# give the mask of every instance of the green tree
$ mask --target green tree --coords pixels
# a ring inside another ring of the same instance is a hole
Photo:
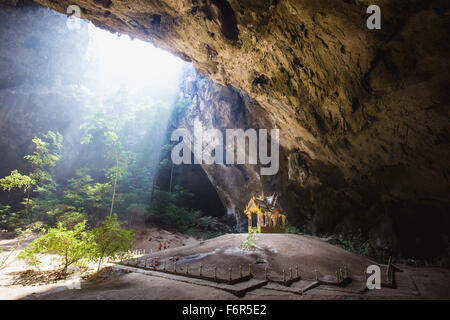
[[[99,271],[104,258],[109,257],[115,259],[124,256],[132,247],[135,241],[134,236],[134,231],[121,228],[116,214],[110,217],[106,217],[101,226],[97,227],[90,231],[91,239],[93,240],[91,250],[91,256],[93,260],[98,261],[98,267],[97,272]]]
[[[23,175],[18,172],[18,170],[13,170],[10,175],[0,179],[0,187],[4,190],[2,191],[6,191],[10,192],[13,189],[22,189],[26,191],[36,184],[36,181],[30,177],[26,175]]]
[[[61,153],[63,140],[63,136],[59,132],[48,131],[47,133],[42,135],[42,139],[35,137],[32,141],[35,146],[35,150],[32,155],[25,156],[31,165],[33,169],[29,175],[35,182],[36,187],[34,191],[38,195],[31,202],[32,206],[30,206],[30,189],[28,189],[27,208],[31,207],[32,211],[39,215],[49,213],[57,202],[56,193],[57,188],[54,178],[54,168],[56,164],[61,158]]]
[[[105,158],[114,162],[114,166],[107,171],[106,175],[111,183],[113,187],[111,203],[109,215],[111,217],[113,213],[115,200],[116,196],[117,185],[118,181],[123,173],[126,172],[128,165],[131,161],[133,157],[132,153],[123,150],[122,143],[120,138],[115,132],[111,131],[107,131],[105,134],[105,138],[107,150],[108,150],[105,156]]]
[[[123,145],[124,134],[123,133],[125,125],[129,122],[132,115],[129,109],[130,107],[125,98],[125,93],[119,92],[116,96],[112,97],[104,103],[98,103],[98,112],[92,114],[87,117],[87,121],[81,126],[85,133],[81,141],[82,144],[101,144],[105,153],[103,157],[113,165],[106,170],[106,176],[112,187],[112,192],[110,205],[109,216],[112,216],[116,199],[117,189],[118,183],[122,176],[127,170],[129,164],[133,158],[133,153],[124,150]]]
[[[57,228],[50,228],[46,233],[45,231],[19,254],[19,258],[24,260],[29,264],[34,266],[40,263],[36,255],[51,253],[58,255],[60,263],[61,271],[64,275],[67,271],[67,269],[70,265],[82,263],[83,259],[89,259],[90,248],[92,245],[86,230],[85,231],[86,225],[85,221],[76,225],[72,231],[64,227],[62,223],[58,223]]]
[[[35,150],[33,154],[24,157],[36,168],[33,173],[37,178],[48,179],[48,171],[56,165],[56,162],[60,160],[60,154],[62,147],[63,140],[63,136],[58,132],[48,131],[47,134],[42,135],[45,140],[36,137],[31,140],[35,145]]]
[[[25,157],[33,167],[33,171],[29,175],[25,175],[18,172],[18,170],[13,170],[10,175],[0,179],[0,187],[5,191],[11,192],[14,189],[22,189],[26,194],[26,199],[25,203],[27,217],[31,219],[31,213],[30,211],[32,202],[30,198],[33,187],[36,187],[37,191],[48,196],[55,190],[55,185],[51,171],[60,157],[59,155],[62,147],[62,135],[56,132],[48,131],[48,133],[43,135],[43,140],[36,137],[31,140],[35,146],[34,154],[25,156]]]

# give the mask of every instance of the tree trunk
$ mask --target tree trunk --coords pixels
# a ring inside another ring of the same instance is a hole
[[[32,188],[28,188],[27,193],[27,199],[26,208],[27,216],[31,219],[29,207],[30,193],[30,189]]]
[[[102,256],[99,260],[97,272],[97,278],[98,276],[98,275],[101,265],[103,257]]]
[[[172,191],[172,186],[173,174],[174,166],[172,163],[171,170],[170,179],[169,190],[170,194]]]
[[[150,195],[150,204],[152,204],[153,200],[153,196],[155,193],[155,178],[153,178],[152,187],[152,193]]]
[[[65,254],[65,265],[63,269],[62,273],[64,276],[67,272],[68,266],[69,261],[68,263],[68,250],[66,247]]]
[[[110,216],[111,218],[113,211],[115,198],[116,190],[117,183],[119,170],[119,159],[117,155],[116,160],[116,169],[114,182],[113,189],[112,202],[111,200]]]

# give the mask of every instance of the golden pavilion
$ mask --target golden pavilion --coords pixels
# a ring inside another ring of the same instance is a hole
[[[277,204],[278,197],[276,193],[271,196],[267,197],[263,195],[258,197],[252,197],[249,202],[244,211],[248,218],[248,230],[250,231],[256,227],[259,233],[284,233],[286,226],[286,216],[280,213]]]

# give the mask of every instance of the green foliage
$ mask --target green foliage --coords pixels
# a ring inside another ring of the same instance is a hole
[[[300,229],[295,226],[291,224],[287,223],[285,230],[286,233],[300,234],[303,232]]]
[[[371,245],[369,241],[363,233],[362,230],[358,230],[356,233],[352,234],[333,236],[329,242],[333,244],[337,245],[345,249],[345,250],[353,252],[363,256],[373,258],[378,261],[385,261],[390,254],[388,253],[381,255],[374,250]]]
[[[45,234],[45,231],[19,254],[19,258],[24,260],[29,264],[35,266],[40,263],[36,255],[49,253],[57,255],[59,260],[62,273],[66,273],[68,266],[75,264],[82,264],[84,259],[88,259],[89,257],[90,249],[92,245],[88,238],[88,234],[85,229],[86,227],[85,221],[76,225],[73,230],[69,230],[60,222],[56,228],[50,228]]]
[[[188,190],[180,188],[177,186],[173,192],[169,192],[158,190],[155,192],[155,196],[150,209],[149,221],[156,225],[169,229],[180,231],[200,238],[211,237],[222,233],[219,231],[211,232],[210,229],[214,223],[212,218],[207,216],[202,216],[201,212],[197,210],[188,210],[176,203],[185,198],[191,197],[193,195]]]
[[[94,182],[93,178],[89,175],[89,168],[83,168],[77,170],[74,178],[69,179],[66,188],[63,193],[65,202],[79,211],[85,212],[93,216],[104,215],[110,202],[112,188],[109,182],[104,183]]]
[[[134,222],[141,221],[143,221],[149,210],[147,204],[137,202],[140,200],[131,201],[125,198],[129,198],[133,195],[127,194],[125,195],[121,195],[125,197],[120,197],[122,202],[126,203],[130,203],[126,209],[124,211],[123,217],[127,219],[130,224]]]
[[[10,206],[6,206],[0,205],[0,229],[11,230],[9,231],[14,231],[17,229],[25,227],[29,222],[28,218],[27,217],[26,212],[22,211],[16,212],[11,211],[11,207]]]
[[[7,205],[1,205],[0,203],[0,215],[2,215],[6,213],[8,213],[11,208],[11,206]]]
[[[91,253],[91,259],[98,262],[98,271],[105,257],[117,259],[125,256],[132,247],[135,241],[134,236],[134,230],[126,230],[120,227],[120,224],[117,219],[117,215],[110,217],[106,217],[101,226],[97,227],[90,231],[90,239],[92,239]]]
[[[43,135],[43,140],[36,137],[32,140],[35,146],[35,150],[33,154],[25,157],[33,167],[33,171],[27,176],[21,174],[16,170],[12,172],[10,176],[4,178],[2,183],[3,187],[7,186],[8,189],[15,188],[23,188],[26,193],[26,198],[22,203],[26,209],[26,216],[20,211],[11,216],[10,220],[15,220],[13,224],[25,223],[18,220],[23,219],[30,219],[32,215],[35,215],[35,219],[49,211],[55,203],[56,198],[55,194],[56,188],[56,184],[53,179],[52,172],[54,167],[59,159],[63,140],[62,135],[56,132],[48,131],[48,133]],[[31,190],[34,186],[34,193],[39,195],[33,199],[31,197]]]
[[[2,191],[6,191],[10,192],[13,189],[22,189],[26,192],[28,190],[34,185],[36,184],[36,181],[32,178],[26,175],[23,175],[18,172],[18,170],[13,170],[10,175],[5,177],[2,179],[0,179],[0,187],[4,190]]]
[[[60,155],[62,147],[63,139],[62,135],[57,132],[48,131],[47,134],[43,134],[43,139],[35,137],[32,141],[35,146],[35,150],[33,154],[24,157],[33,165],[34,169],[30,176],[42,184],[49,183],[53,183],[52,175],[50,171],[56,164],[56,162],[60,160]]]
[[[72,229],[78,224],[88,219],[87,214],[82,212],[78,212],[75,207],[70,206],[63,204],[56,204],[53,210],[49,211],[46,215],[47,221],[45,221],[47,225],[57,225],[55,224],[60,223],[65,227]]]
[[[246,250],[250,250],[254,249],[255,242],[256,240],[256,236],[258,233],[258,229],[255,227],[250,230],[249,231],[247,235],[246,240],[242,243],[241,248],[245,249]]]
[[[30,265],[37,266],[40,262],[37,256],[39,254],[56,254],[60,263],[61,272],[66,274],[67,268],[71,265],[82,265],[89,261],[98,261],[100,269],[101,264],[106,257],[119,258],[125,255],[132,247],[135,241],[134,236],[134,231],[121,228],[116,215],[112,217],[107,217],[100,226],[89,231],[86,230],[86,221],[75,224],[72,228],[66,227],[82,217],[77,213],[71,211],[69,216],[67,211],[63,218],[58,224],[56,228],[50,228],[48,231],[42,230],[40,236],[36,239],[20,253],[18,257],[24,260]],[[67,222],[63,222],[66,218]]]
[[[191,219],[191,213],[185,209],[180,207],[176,203],[179,195],[176,191],[171,193],[166,191],[156,190],[154,201],[153,200],[151,207],[150,221],[158,225],[166,227],[180,228],[187,227]]]
[[[19,235],[21,229],[28,227],[30,220],[26,212],[22,210],[18,211],[12,210],[12,207],[8,205],[4,206],[5,205],[0,205],[0,229],[8,230],[13,231]]]
[[[86,132],[80,143],[85,144],[101,144],[105,160],[108,161],[110,167],[105,169],[105,175],[112,187],[112,193],[110,209],[110,215],[112,214],[116,200],[116,189],[120,181],[127,172],[129,164],[135,160],[135,155],[130,151],[125,150],[123,146],[123,142],[125,135],[124,131],[126,125],[132,117],[133,113],[128,109],[127,101],[124,96],[124,92],[120,92],[115,96],[109,98],[105,104],[100,105],[98,112],[89,116],[87,121],[81,128]]]
[[[219,231],[202,230],[194,227],[190,227],[185,229],[184,233],[198,239],[210,239],[223,235],[223,232]]]

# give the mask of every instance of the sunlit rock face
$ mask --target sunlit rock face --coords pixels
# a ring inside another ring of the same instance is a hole
[[[244,105],[255,115],[252,119],[247,112],[243,120],[225,119],[221,126],[249,124],[251,119],[267,128],[280,128],[282,151],[281,168],[278,176],[270,178],[272,188],[282,191],[282,200],[292,222],[305,223],[316,233],[353,233],[359,229],[368,234],[374,246],[408,255],[435,254],[446,250],[449,234],[449,118],[448,71],[450,62],[447,32],[449,24],[448,1],[377,1],[382,10],[382,30],[366,29],[366,8],[372,1],[308,1],[168,0],[151,1],[37,0],[36,2],[64,13],[70,4],[80,5],[82,16],[99,26],[150,41],[193,63],[199,72],[220,84],[237,88],[254,101]],[[228,181],[219,180],[214,174],[208,174],[218,189],[232,184],[237,190],[223,192],[222,198],[231,197],[225,205],[232,210],[247,200],[249,190],[260,186],[258,182],[246,189],[255,177],[244,168],[231,168],[243,172],[251,182],[241,185],[237,174],[217,175]]]

